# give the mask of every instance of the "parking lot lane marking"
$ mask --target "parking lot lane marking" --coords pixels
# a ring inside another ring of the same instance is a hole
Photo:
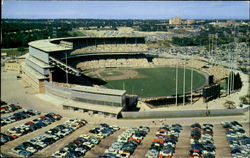
[[[61,148],[65,146],[70,142],[71,142],[75,139],[77,138],[82,134],[88,133],[88,132],[91,128],[95,127],[94,125],[86,124],[69,135],[63,138],[48,146],[34,154],[34,157],[48,157],[52,155],[52,154],[56,152]]]
[[[226,133],[225,135],[226,130],[220,125],[214,125],[213,132],[214,130],[214,134],[213,136],[214,140],[214,144],[216,148],[216,157],[223,157],[230,158],[232,157],[230,153],[230,151],[231,151],[226,138]]]
[[[109,148],[114,141],[117,140],[118,136],[123,132],[125,131],[125,129],[121,129],[119,130],[107,137],[101,140],[100,144],[97,145],[89,151],[87,152],[85,156],[82,157],[86,158],[99,158],[100,155],[104,154],[105,150]]]
[[[138,146],[135,150],[133,154],[132,153],[131,158],[141,158],[145,157],[146,154],[148,150],[152,143],[151,141],[154,139],[155,135],[155,134],[159,128],[157,127],[152,127],[151,126],[150,131],[142,141],[140,145],[138,145]]]
[[[176,145],[175,153],[172,155],[177,158],[182,157],[189,157],[190,141],[190,132],[191,134],[190,126],[183,126],[179,136],[178,141]]]

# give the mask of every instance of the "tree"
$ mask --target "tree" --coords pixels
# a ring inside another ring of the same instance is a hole
[[[17,50],[21,52],[24,52],[25,51],[24,47],[18,47]]]
[[[235,103],[236,102],[232,101],[227,100],[224,104],[224,106],[228,109],[233,109],[237,107],[235,107]]]
[[[243,105],[244,104],[248,104],[249,106],[250,102],[250,94],[247,95],[243,96],[240,97],[240,100]]]
[[[232,75],[234,79],[233,78],[234,83],[233,84],[233,89],[231,90],[237,90],[241,88],[242,87],[242,83],[241,78],[238,72],[236,75],[234,72],[230,72],[229,76],[230,80],[229,84],[231,85],[229,86],[232,86],[231,83],[232,77],[231,79]],[[228,85],[228,76],[226,79],[226,85]]]
[[[241,88],[242,87],[242,83],[241,78],[238,72],[234,77],[234,89],[236,90]]]

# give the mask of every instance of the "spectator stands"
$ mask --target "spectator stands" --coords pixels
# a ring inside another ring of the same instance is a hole
[[[98,44],[100,45],[89,46],[74,50],[71,54],[72,55],[84,53],[93,52],[135,52],[139,51],[139,52],[143,51],[147,51],[148,48],[147,47],[145,44]]]

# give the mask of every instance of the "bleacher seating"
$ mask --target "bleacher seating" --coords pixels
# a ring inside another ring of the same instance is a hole
[[[71,55],[80,54],[90,52],[132,52],[143,51],[147,51],[148,49],[146,45],[144,44],[98,44],[100,45],[96,45],[85,47],[78,49],[77,49],[71,53]]]

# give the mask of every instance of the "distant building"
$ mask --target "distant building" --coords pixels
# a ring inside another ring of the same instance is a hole
[[[5,63],[5,70],[7,71],[11,71],[19,73],[21,70],[19,63],[15,60],[11,60]]]
[[[24,56],[21,56],[13,60],[10,60],[6,62],[5,62],[4,66],[5,64],[5,71],[11,71],[19,74],[20,73],[22,72],[21,65],[25,60],[26,56],[27,55],[22,55]]]
[[[170,18],[169,20],[169,24],[174,25],[180,25],[181,23],[181,18],[177,17],[173,17],[175,18]]]
[[[191,19],[187,20],[184,22],[188,25],[191,25],[195,23],[195,20],[189,20]]]
[[[227,20],[226,24],[227,22],[227,25],[235,25],[236,23],[236,21],[234,20]]]
[[[212,22],[208,24],[219,27],[226,27],[227,25],[227,23],[225,22],[220,22],[217,20],[216,22]]]

